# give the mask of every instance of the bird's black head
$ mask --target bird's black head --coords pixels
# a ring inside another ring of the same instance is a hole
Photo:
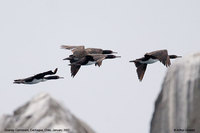
[[[171,59],[180,58],[183,56],[172,55],[169,55],[170,60]]]
[[[103,50],[103,53],[101,54],[111,54],[116,53],[118,52],[114,52],[111,50]]]
[[[69,57],[62,59],[65,60],[69,60],[71,62],[69,63],[73,63],[79,60],[75,57],[73,56],[75,55],[70,55]]]
[[[107,55],[106,58],[107,59],[120,58],[121,56],[109,55]]]

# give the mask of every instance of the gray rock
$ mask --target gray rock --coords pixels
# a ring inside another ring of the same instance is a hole
[[[30,101],[21,107],[16,110],[15,110],[13,115],[4,115],[0,117],[0,133],[4,133],[13,132],[8,130],[14,130],[18,132],[19,133],[34,132],[32,133],[40,132],[36,130],[45,130],[46,132],[53,133],[58,133],[58,132],[52,130],[62,129],[62,133],[95,133],[93,130],[82,121],[77,118],[66,109],[64,108],[57,102],[47,94],[46,93],[42,93],[35,97]],[[19,131],[22,129],[27,129],[27,131]],[[47,130],[50,129],[51,131]]]
[[[161,91],[155,103],[155,109],[151,123],[150,133],[174,133],[174,130],[175,129],[180,130],[175,132],[182,132],[187,133],[186,129],[194,129],[195,133],[200,133],[200,53],[190,55],[174,62],[174,63],[168,70],[163,83]],[[188,131],[188,133],[193,133],[194,131]]]

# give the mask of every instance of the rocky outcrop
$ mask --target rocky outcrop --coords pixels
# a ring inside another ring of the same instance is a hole
[[[66,109],[64,108],[57,102],[47,94],[43,93],[35,97],[30,101],[21,107],[16,110],[15,110],[13,115],[4,115],[0,117],[0,133],[5,133],[12,132],[13,130],[19,133],[32,132],[39,132],[43,131],[51,133],[55,132],[70,133],[95,133],[92,129],[83,122],[77,118]]]
[[[174,62],[174,63],[168,70],[163,83],[161,91],[156,101],[155,105],[155,109],[151,123],[150,133],[172,133],[177,132],[191,133],[195,132],[196,133],[200,133],[200,52],[183,58]]]

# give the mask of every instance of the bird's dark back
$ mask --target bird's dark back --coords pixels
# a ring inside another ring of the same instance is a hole
[[[76,50],[73,54],[74,57],[78,58],[82,58],[86,56],[87,54],[86,50],[82,49],[78,49],[80,50]]]
[[[86,50],[88,54],[102,54],[103,52],[103,50],[99,48],[87,48]]]

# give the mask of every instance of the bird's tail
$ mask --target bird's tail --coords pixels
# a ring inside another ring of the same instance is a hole
[[[14,80],[14,82],[12,83],[19,84],[24,83],[23,80],[19,79],[18,80]]]

